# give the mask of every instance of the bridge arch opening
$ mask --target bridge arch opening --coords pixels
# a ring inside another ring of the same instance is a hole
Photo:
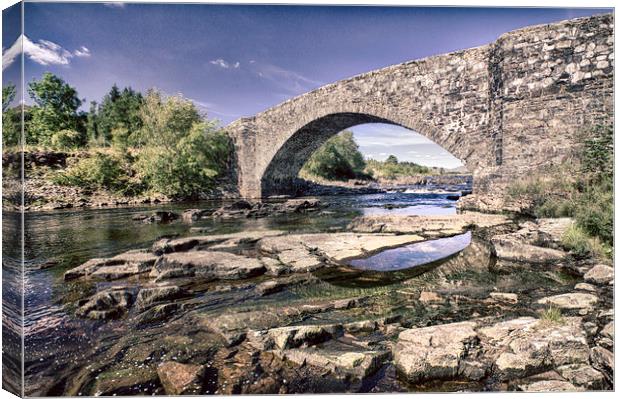
[[[394,143],[394,134],[381,137],[381,130],[385,131],[385,127],[391,127],[395,135],[405,135],[420,138],[420,144],[429,144],[442,153],[442,157],[450,160],[450,164],[445,169],[459,168],[467,169],[464,160],[456,156],[448,147],[454,148],[458,141],[454,141],[453,137],[442,135],[441,129],[429,129],[427,125],[400,121],[395,118],[387,118],[365,113],[344,112],[329,114],[318,118],[304,125],[293,133],[289,137],[277,151],[269,163],[261,177],[261,191],[263,197],[282,195],[301,195],[306,187],[307,182],[300,178],[299,174],[303,167],[313,154],[330,138],[346,130],[361,131],[378,130],[377,138],[385,149],[376,154],[370,154],[366,151],[362,151],[366,158],[373,158],[381,161],[379,154],[383,152],[385,156],[394,155],[402,161],[411,161],[417,157],[404,156],[401,142]],[[422,162],[415,162],[425,166],[437,166]],[[417,149],[422,156],[426,155],[423,149]],[[375,129],[380,127],[384,129]]]

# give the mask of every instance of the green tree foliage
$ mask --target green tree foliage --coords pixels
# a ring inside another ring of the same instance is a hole
[[[376,179],[394,180],[400,177],[405,177],[423,175],[429,174],[432,171],[427,167],[411,162],[399,162],[397,158],[393,155],[391,155],[383,162],[371,159],[367,161],[366,173],[372,176]]]
[[[37,144],[49,145],[52,137],[56,132],[63,130],[71,130],[84,133],[80,115],[78,114],[78,110],[82,102],[77,95],[77,91],[63,80],[51,73],[45,73],[40,80],[29,83],[28,88],[28,93],[36,105],[31,110],[32,116],[28,128],[29,133],[26,138],[28,143]]]
[[[393,155],[389,155],[385,161],[386,164],[395,165],[399,163],[397,157]]]
[[[126,154],[115,152],[107,153],[98,151],[88,157],[81,159],[77,162],[55,176],[54,180],[57,184],[82,187],[92,190],[104,189],[126,195],[132,195],[137,193],[141,187],[136,181],[131,179],[131,173],[127,172],[131,170],[131,161]]]
[[[51,147],[58,150],[70,150],[78,148],[84,144],[84,139],[83,134],[73,130],[66,129],[55,133],[51,138],[50,143]]]
[[[363,176],[363,172],[366,165],[364,159],[354,138],[351,131],[345,131],[329,139],[317,150],[310,157],[302,169],[302,173],[305,173],[330,180],[345,180]]]
[[[573,217],[576,222],[575,228],[567,237],[568,247],[575,249],[575,253],[580,254],[584,253],[583,246],[579,247],[574,243],[596,240],[604,246],[613,246],[613,155],[613,126],[597,126],[587,132],[583,145],[579,150],[578,159],[567,162],[540,175],[529,176],[514,182],[508,189],[508,194],[514,197],[526,197],[532,200],[534,204],[533,213],[539,217]]]
[[[98,123],[97,112],[97,101],[91,101],[89,111],[87,117],[87,122],[86,126],[87,132],[87,137],[89,142],[94,144],[97,143],[99,135]]]
[[[96,121],[95,142],[107,145],[115,143],[124,147],[130,144],[129,142],[131,134],[138,131],[142,125],[142,121],[140,115],[140,111],[143,101],[143,97],[141,93],[135,91],[128,86],[121,91],[115,84],[104,97],[98,109],[96,116],[91,118]],[[116,129],[120,129],[128,133],[124,135],[126,142],[121,142],[117,136],[115,140],[113,134]],[[91,105],[91,114],[93,114],[93,109]]]
[[[138,139],[142,147],[136,165],[139,174],[149,189],[173,197],[197,197],[203,192],[213,187],[217,177],[222,176],[228,166],[232,147],[227,135],[217,129],[213,122],[204,122],[192,102],[177,96],[163,98],[159,92],[152,91],[147,94],[140,112],[143,123]]]
[[[18,108],[11,108],[10,106],[14,99],[16,94],[15,85],[10,84],[2,88],[2,134],[3,146],[15,146],[19,144],[19,139],[21,135],[21,114]]]

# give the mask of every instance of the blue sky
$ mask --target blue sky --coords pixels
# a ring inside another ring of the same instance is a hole
[[[156,87],[170,94],[180,93],[191,99],[209,115],[225,124],[241,116],[249,116],[321,85],[388,65],[489,43],[505,32],[524,26],[607,12],[601,9],[504,8],[338,7],[164,4],[25,3],[25,80],[30,81],[48,70],[59,75],[78,89],[79,95],[89,101],[99,101],[114,83],[140,90]],[[365,155],[381,158],[393,153],[400,158],[434,166],[456,167],[459,163],[441,149],[409,131],[386,125],[365,125],[353,129]],[[5,79],[16,75],[11,60],[11,48],[16,37],[9,32],[11,25],[5,23],[3,41],[3,64]],[[390,135],[392,146],[382,145]],[[10,19],[5,11],[4,20]]]

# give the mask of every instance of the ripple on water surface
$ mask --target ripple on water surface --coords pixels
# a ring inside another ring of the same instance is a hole
[[[471,244],[471,231],[466,233],[450,237],[416,243],[396,248],[383,251],[375,255],[365,258],[355,259],[348,262],[350,266],[359,269],[386,272],[408,269],[434,262],[458,253]]]

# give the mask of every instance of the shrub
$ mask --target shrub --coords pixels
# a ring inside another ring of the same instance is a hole
[[[66,129],[55,133],[52,135],[50,144],[53,148],[61,150],[66,150],[75,149],[83,146],[84,142],[84,135],[74,130]]]
[[[87,158],[81,159],[77,162],[55,176],[54,180],[57,184],[81,187],[92,190],[103,189],[117,192],[127,195],[136,195],[140,190],[139,184],[131,179],[131,174],[129,165],[129,161],[125,156],[114,153],[110,154],[106,153],[98,152]]]

